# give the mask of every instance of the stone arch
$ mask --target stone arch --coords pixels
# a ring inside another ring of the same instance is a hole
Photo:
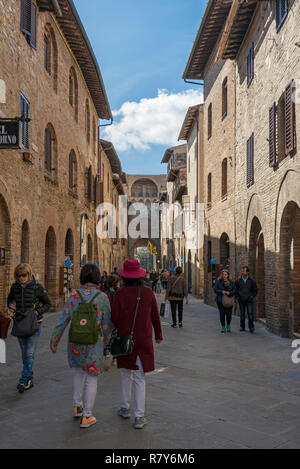
[[[48,292],[53,308],[55,309],[58,300],[57,289],[57,240],[54,228],[50,226],[47,232],[45,242],[45,279],[44,283],[45,287]]]
[[[279,249],[279,321],[280,326],[279,334],[286,337],[292,336],[294,331],[298,331],[300,327],[300,206],[294,201],[289,201],[284,208],[282,215],[280,226]]]
[[[138,197],[149,198],[149,197],[153,198],[158,197],[158,189],[157,185],[153,180],[146,178],[140,178],[142,179],[138,179],[132,184],[131,191],[131,197]]]
[[[11,260],[11,220],[9,210],[4,196],[0,192],[0,312],[4,314],[6,307],[6,302],[8,294],[9,284],[9,276]]]
[[[250,271],[250,275],[254,277],[258,285],[258,294],[255,303],[256,317],[265,317],[265,266],[264,262],[265,256],[265,249],[264,236],[261,224],[258,218],[255,216],[252,221],[250,229],[249,247],[248,256],[248,263]]]
[[[253,218],[257,217],[261,225],[261,228],[264,232],[265,220],[265,214],[260,196],[257,193],[253,194],[250,200],[248,205],[247,212],[245,228],[245,244],[249,249],[250,234]]]

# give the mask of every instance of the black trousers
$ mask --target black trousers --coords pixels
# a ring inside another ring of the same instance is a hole
[[[173,324],[176,324],[177,322],[177,313],[176,315],[177,309],[177,305],[178,307],[178,322],[181,323],[182,323],[183,313],[183,300],[170,300],[170,304],[172,315]]]
[[[227,321],[227,325],[229,325],[231,324],[232,316],[232,312],[233,308],[225,308],[222,303],[217,302],[217,304],[220,314],[220,319],[221,325],[225,327]]]

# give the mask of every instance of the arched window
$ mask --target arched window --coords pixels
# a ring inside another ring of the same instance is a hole
[[[45,130],[44,137],[44,152],[45,156],[44,167],[47,174],[56,180],[58,174],[57,167],[57,142],[55,133],[53,128],[51,124],[48,124]]]
[[[147,180],[139,180],[134,183],[131,190],[131,196],[134,197],[145,197],[156,198],[158,193],[158,191],[157,187],[155,183],[151,181],[146,179]]]
[[[208,176],[207,189],[207,202],[208,208],[211,208],[212,204],[212,175],[210,172]]]
[[[75,152],[72,150],[69,155],[69,189],[72,191],[76,193],[77,191],[77,165]]]
[[[90,143],[90,111],[89,104],[88,100],[86,100],[85,115],[85,129],[88,143]]]
[[[70,69],[69,78],[69,103],[74,109],[74,116],[76,121],[78,122],[78,85],[77,76],[74,68],[73,67]]]
[[[93,253],[93,248],[92,239],[90,235],[88,235],[88,260],[87,258],[88,263],[92,263]]]
[[[44,37],[44,66],[49,75],[53,76],[53,85],[55,92],[57,92],[58,76],[58,52],[56,40],[55,35],[53,29],[50,24],[47,24],[45,28]]]
[[[221,195],[222,199],[226,198],[227,196],[227,158],[225,158],[222,163],[222,180]]]
[[[208,108],[208,139],[210,139],[212,135],[212,104],[211,102]]]
[[[73,233],[71,229],[68,229],[66,236],[65,243],[65,257],[69,257],[73,264],[74,256],[74,240]]]
[[[86,197],[88,202],[92,202],[93,194],[93,181],[92,166],[90,166],[87,171],[86,176]]]
[[[226,117],[227,113],[228,95],[227,92],[227,77],[226,77],[223,82],[222,85],[222,119],[224,119]]]
[[[97,133],[96,126],[96,121],[94,116],[93,121],[93,150],[95,155],[96,153],[96,144],[97,136],[96,138]]]

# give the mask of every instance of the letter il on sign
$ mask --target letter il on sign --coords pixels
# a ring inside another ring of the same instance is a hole
[[[6,345],[4,340],[0,339],[0,364],[6,364]]]
[[[4,81],[5,80],[0,79],[0,104],[5,104],[6,102],[6,85]]]

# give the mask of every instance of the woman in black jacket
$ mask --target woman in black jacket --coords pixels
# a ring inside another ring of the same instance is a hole
[[[17,315],[33,308],[36,312],[39,328],[35,334],[29,337],[23,338],[18,338],[22,353],[23,367],[22,374],[17,389],[21,393],[33,387],[33,369],[35,352],[42,327],[43,314],[49,310],[51,306],[50,300],[46,291],[41,284],[36,283],[32,273],[32,269],[30,265],[24,263],[17,266],[14,273],[15,281],[12,286],[7,301],[8,307]]]
[[[234,297],[236,293],[236,291],[234,283],[230,277],[229,271],[223,268],[221,275],[214,286],[214,290],[216,294],[216,302],[220,313],[221,331],[223,334],[225,331],[226,323],[227,321],[227,332],[231,332],[231,326],[233,303],[232,306],[226,307],[223,304],[223,296]]]

